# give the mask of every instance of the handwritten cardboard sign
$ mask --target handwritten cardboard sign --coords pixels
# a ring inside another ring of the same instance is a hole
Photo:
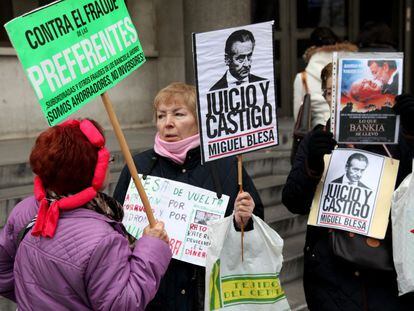
[[[173,258],[201,266],[205,266],[206,250],[210,243],[207,231],[209,221],[223,218],[229,201],[229,197],[224,195],[218,200],[216,193],[211,191],[186,184],[159,177],[147,176],[144,181],[140,175],[141,181],[149,199],[155,218],[164,222],[166,230],[170,239],[170,247],[173,254]],[[123,223],[130,234],[137,238],[141,237],[143,233],[143,229],[148,225],[148,221],[144,209],[142,202],[132,180],[131,179],[124,203],[124,218]]]

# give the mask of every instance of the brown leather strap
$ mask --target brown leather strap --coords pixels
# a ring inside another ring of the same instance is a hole
[[[301,77],[302,83],[304,87],[306,94],[309,94],[309,90],[307,82],[307,75],[306,71],[302,71],[301,73]]]

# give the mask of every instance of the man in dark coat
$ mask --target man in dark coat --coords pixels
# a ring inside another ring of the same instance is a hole
[[[414,293],[406,294],[399,298],[395,270],[389,271],[367,268],[341,259],[335,256],[329,240],[333,230],[322,227],[308,226],[304,251],[304,286],[307,303],[310,310],[325,311],[355,311],[364,310],[387,311],[399,311],[412,310],[414,305]],[[322,126],[318,126],[304,138],[299,147],[296,158],[282,193],[282,200],[284,204],[292,213],[303,214],[308,214],[318,184],[324,170],[323,155],[331,153],[336,144],[332,134],[324,130]],[[414,154],[414,125],[411,121],[414,117],[414,95],[403,95],[397,97],[394,109],[401,117],[402,126],[399,145],[390,145],[392,156],[400,161],[396,187],[412,170],[412,161]],[[381,146],[371,146],[361,148],[381,154]],[[391,242],[391,230],[387,230],[385,243]]]
[[[226,41],[225,50],[225,63],[229,68],[226,72],[209,90],[212,91],[235,86],[246,83],[251,83],[265,80],[265,79],[254,75],[250,73],[253,52],[255,44],[255,40],[253,35],[250,31],[244,29],[233,32]]]

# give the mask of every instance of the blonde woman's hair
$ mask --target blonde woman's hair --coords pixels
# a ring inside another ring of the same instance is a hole
[[[159,91],[154,100],[153,106],[155,119],[156,119],[156,113],[158,108],[160,104],[172,101],[176,96],[180,96],[186,106],[191,112],[197,121],[196,102],[196,89],[194,86],[180,82],[174,82]]]

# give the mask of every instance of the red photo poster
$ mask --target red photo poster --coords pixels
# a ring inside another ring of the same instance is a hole
[[[336,140],[340,143],[365,144],[390,144],[397,143],[398,137],[399,118],[392,110],[396,96],[402,92],[403,62],[403,53],[339,53],[334,56],[334,68],[333,83],[334,87],[333,110],[333,126]]]

